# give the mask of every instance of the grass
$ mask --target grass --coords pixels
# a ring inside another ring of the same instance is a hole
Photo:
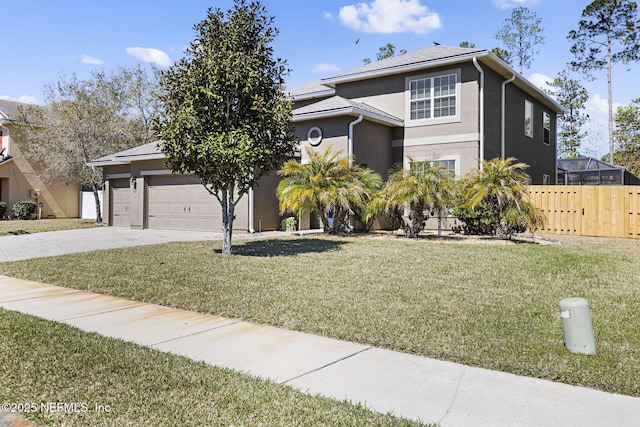
[[[0,309],[0,371],[3,379],[0,383],[0,402],[40,405],[47,402],[76,404],[77,412],[60,410],[52,411],[40,410],[23,414],[40,425],[89,426],[215,426],[242,425],[261,426],[371,425],[380,426],[409,426],[421,424],[372,412],[362,406],[316,396],[309,396],[288,387],[155,350],[86,332],[70,326]]]
[[[292,237],[275,239],[236,241],[233,257],[220,256],[220,242],[180,243],[105,251],[0,264],[3,274],[197,311],[250,320],[272,325],[477,366],[640,397],[640,336],[637,332],[637,320],[640,313],[640,246],[636,240],[562,237],[562,246],[464,244],[435,240],[305,237]],[[563,346],[558,304],[561,299],[573,296],[586,297],[591,307],[598,354],[594,356],[570,354]]]
[[[4,220],[0,221],[0,236],[8,235],[29,234],[33,233],[83,228],[88,228],[95,227],[95,220],[70,218],[68,219],[52,219],[30,220]]]

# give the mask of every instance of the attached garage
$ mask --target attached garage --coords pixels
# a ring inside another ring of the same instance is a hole
[[[192,175],[173,175],[164,167],[164,157],[155,142],[101,158],[88,164],[103,167],[106,187],[104,204],[105,212],[104,217],[108,219],[110,225],[137,228],[210,231],[218,233],[222,231],[222,212],[218,200],[203,187],[198,178]],[[266,177],[254,193],[254,200],[258,200],[259,206],[249,205],[250,196],[246,195],[238,202],[235,208],[234,230],[254,232],[254,224],[258,225],[258,231],[276,230],[280,222],[275,188],[279,178],[274,173],[274,177]]]
[[[110,181],[110,188],[111,190],[110,199],[111,225],[116,226],[123,226],[127,227],[130,226],[130,216],[129,212],[130,208],[130,190],[129,179],[123,179],[114,179]]]
[[[196,178],[192,176],[177,176],[166,175],[162,176],[148,176],[147,197],[147,227],[153,229],[172,229],[220,231],[222,227],[221,209],[217,199],[206,191]]]

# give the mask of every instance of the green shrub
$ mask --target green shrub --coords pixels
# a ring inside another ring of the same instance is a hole
[[[297,222],[295,217],[286,217],[288,218],[284,218],[281,222],[281,231],[290,232],[295,232],[297,229]]]
[[[6,203],[4,202],[0,202],[0,219],[3,218],[6,213],[7,207]]]
[[[30,219],[32,214],[36,213],[37,203],[29,200],[24,200],[26,201],[21,201],[17,202],[13,205],[11,209],[14,216],[20,219]]]
[[[457,218],[463,224],[453,227],[453,231],[459,233],[463,233],[467,235],[491,235],[495,234],[496,225],[491,210],[486,203],[482,203],[474,208],[470,208],[467,204],[462,203],[451,209],[451,214]]]

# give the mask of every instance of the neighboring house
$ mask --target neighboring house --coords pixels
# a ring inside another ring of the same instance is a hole
[[[324,151],[328,146],[354,156],[356,162],[366,165],[384,177],[394,164],[403,163],[407,168],[410,156],[417,162],[438,162],[447,167],[455,177],[462,177],[468,170],[480,167],[479,160],[511,156],[530,165],[528,171],[534,184],[554,184],[556,174],[556,116],[563,111],[560,105],[487,50],[439,46],[433,46],[376,62],[289,90],[296,133],[301,142],[301,162],[307,161],[305,146]],[[171,175],[162,162],[163,156],[155,143],[94,160],[93,165],[104,167],[105,185],[105,220],[111,225],[121,225],[140,228],[221,229],[220,208],[216,199],[208,194],[194,176]],[[279,228],[278,204],[274,192],[279,178],[273,173],[248,197],[240,203],[233,228],[247,230],[270,230]],[[300,227],[305,228],[318,226],[316,221],[306,217]]]
[[[68,185],[53,183],[45,186],[38,176],[39,167],[36,163],[31,161],[23,154],[24,142],[17,135],[20,124],[16,120],[18,116],[20,107],[27,107],[27,104],[4,100],[0,100],[0,153],[0,201],[7,203],[7,215],[11,214],[11,206],[18,201],[31,200],[42,205],[40,214],[42,218],[54,216],[59,218],[72,217],[78,217],[79,207],[79,196],[80,186],[76,184]]]

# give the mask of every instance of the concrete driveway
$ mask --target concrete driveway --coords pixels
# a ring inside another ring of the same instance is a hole
[[[106,249],[157,244],[178,241],[191,241],[216,240],[222,237],[222,233],[190,231],[162,230],[139,230],[121,227],[98,227],[92,228],[6,236],[0,237],[0,262],[14,261],[35,258],[60,255]]]

